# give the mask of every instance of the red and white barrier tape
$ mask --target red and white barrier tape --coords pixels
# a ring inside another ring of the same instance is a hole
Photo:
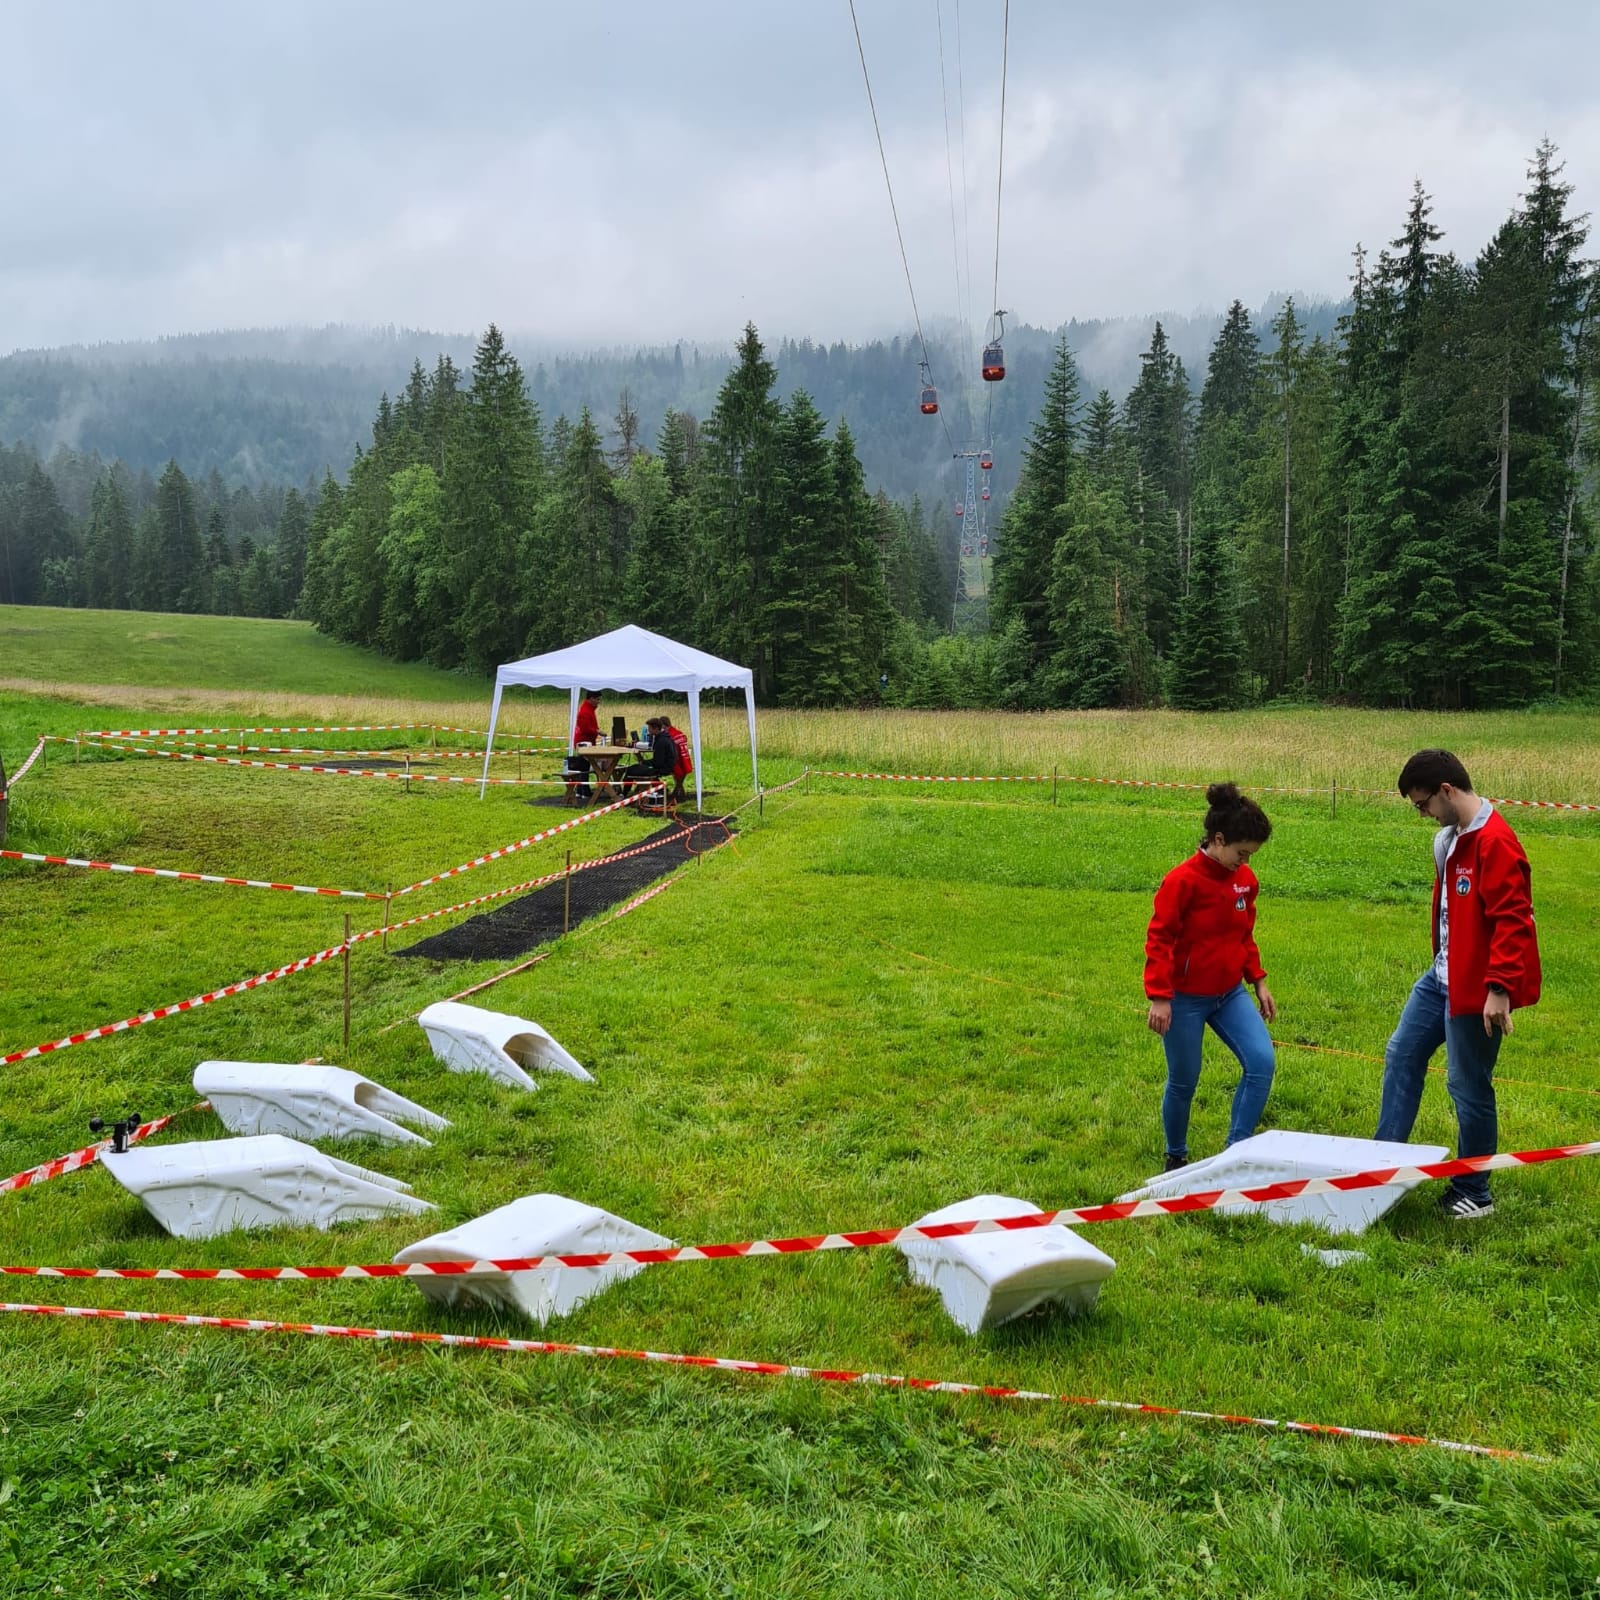
[[[577,828],[600,817],[620,810],[662,792],[662,787],[658,785],[553,826],[513,843],[394,891],[393,898],[398,899],[517,852],[537,843]]]
[[[95,870],[189,882],[196,882],[334,897],[383,901],[387,898],[383,892],[365,891],[307,886],[173,869],[166,869],[0,849],[0,859]]]
[[[814,769],[810,773],[815,777],[908,783],[1051,783],[1099,785],[1203,792],[1209,785],[1202,783],[1060,774],[988,775],[924,775]],[[1320,787],[1306,786],[1250,785],[1251,792],[1259,794],[1314,796],[1333,794],[1399,798],[1394,790],[1339,786]],[[1494,805],[1600,813],[1600,804],[1488,797]]]
[[[159,738],[165,739],[226,734],[287,734],[402,731],[433,730],[435,725],[423,723],[380,725],[300,726],[202,727],[163,729],[97,730],[81,730],[78,737],[93,739]]]
[[[0,1312],[88,1320],[103,1320],[260,1333],[276,1333],[524,1354],[573,1355],[849,1385],[1043,1403],[1405,1446],[1425,1446],[1460,1453],[1507,1459],[1544,1460],[1520,1451],[1384,1430],[1210,1412],[1191,1408],[1061,1394],[1004,1386],[840,1369],[821,1369],[779,1363],[538,1340],[174,1313],[0,1302]]]
[[[104,1025],[0,1057],[0,1065],[11,1065],[26,1060],[51,1054],[93,1040],[136,1028],[145,1024],[194,1009],[275,981],[283,977],[315,966],[343,953],[347,946],[341,943],[259,975],[189,999],[167,1005],[118,1022]],[[378,936],[382,928],[351,936],[350,945]]]
[[[1051,1226],[1082,1226],[1149,1217],[1183,1215],[1213,1210],[1222,1205],[1258,1205],[1320,1193],[1346,1193],[1404,1182],[1446,1178],[1600,1155],[1600,1142],[1384,1169],[1153,1199],[953,1222],[714,1244],[469,1261],[395,1262],[322,1266],[143,1268],[0,1266],[3,1275],[153,1281],[307,1281],[482,1276],[557,1268],[595,1268],[613,1264],[656,1265],[794,1255],[970,1237],[990,1233],[1016,1233]]]
[[[563,779],[524,779],[501,777],[486,778],[383,769],[345,767],[306,763],[279,762],[201,754],[197,752],[156,749],[150,746],[124,744],[101,741],[98,747],[192,763],[216,764],[249,769],[287,771],[406,782],[501,786],[549,786],[563,784]]]
[[[48,1182],[94,1163],[111,1142],[108,1138],[74,1151],[0,1181],[0,1195]],[[195,1111],[209,1109],[209,1102],[202,1101],[184,1111],[173,1113],[142,1124],[128,1137],[130,1143],[145,1139],[163,1130],[175,1119]]]
[[[249,979],[114,1023],[108,1024],[1,1056],[0,1065],[9,1065],[42,1056],[204,1006],[320,964],[361,943],[548,883],[567,875],[564,868],[547,876],[414,917],[351,934],[348,945],[343,942]],[[650,845],[638,847],[624,854],[635,854],[672,842],[674,835]],[[574,866],[573,872],[602,864],[621,855]],[[574,819],[551,832],[558,832],[584,819]]]
[[[1002,776],[978,775],[920,775],[811,769],[811,776],[818,777],[912,783],[1048,783],[1052,781],[1049,774],[1010,775]]]
[[[264,746],[220,741],[214,742],[186,740],[180,742],[183,749],[229,751],[242,755],[282,755],[366,759],[402,759],[408,757],[419,761],[472,759],[481,760],[485,753],[483,749],[441,750],[425,745],[402,747],[289,747]],[[492,752],[496,759],[515,757],[519,755],[544,756],[555,754],[555,749],[508,746]],[[96,735],[81,735],[80,739],[90,739],[99,742]]]
[[[1542,809],[1566,810],[1589,813],[1600,812],[1600,804],[1581,803],[1488,797],[1494,805]]]
[[[40,736],[33,750],[20,767],[11,776],[5,789],[0,791],[0,798],[5,797],[13,787],[24,778],[43,752],[47,741],[44,736]]]

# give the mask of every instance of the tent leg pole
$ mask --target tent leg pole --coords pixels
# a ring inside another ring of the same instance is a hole
[[[564,898],[563,935],[567,934],[570,929],[570,888],[572,868],[572,854],[570,848],[566,851],[566,874],[564,880]]]

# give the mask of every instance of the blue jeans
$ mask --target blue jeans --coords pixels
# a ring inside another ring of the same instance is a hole
[[[1233,1098],[1228,1145],[1253,1135],[1271,1089],[1275,1066],[1273,1046],[1265,1024],[1243,983],[1225,995],[1201,996],[1176,993],[1171,998],[1171,1025],[1163,1038],[1168,1074],[1161,1108],[1168,1156],[1186,1157],[1190,1106],[1200,1077],[1204,1029],[1208,1024],[1240,1062],[1242,1074]]]
[[[1458,1125],[1457,1156],[1493,1154],[1497,1147],[1497,1112],[1493,1073],[1502,1037],[1498,1029],[1486,1035],[1480,1012],[1449,1016],[1447,991],[1431,967],[1416,981],[1386,1050],[1380,1114],[1375,1137],[1381,1140],[1408,1142],[1418,1113],[1429,1060],[1443,1043],[1447,1052],[1447,1089],[1455,1107]],[[1453,1179],[1451,1189],[1479,1200],[1489,1198],[1488,1174],[1473,1174]]]

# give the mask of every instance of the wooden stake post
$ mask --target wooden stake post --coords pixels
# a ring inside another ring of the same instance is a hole
[[[343,981],[343,1043],[347,1053],[349,1047],[351,1012],[351,948],[350,944],[351,918],[348,912],[344,916]]]

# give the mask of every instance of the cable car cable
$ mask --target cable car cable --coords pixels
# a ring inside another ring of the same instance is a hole
[[[919,341],[922,350],[923,364],[931,369],[926,341],[923,331],[902,230],[895,201],[877,112],[871,86],[854,0],[848,0],[850,13],[886,186]],[[941,415],[941,422],[952,450],[955,444],[947,422]]]
[[[958,326],[966,321],[962,293],[961,263],[958,242],[948,108],[948,99],[942,26],[942,0],[936,0],[935,8],[938,37],[939,61],[949,203],[952,247],[952,258],[956,291],[956,313]]]
[[[1003,15],[1002,67],[997,175],[994,268],[992,305],[999,311],[998,281],[1000,260],[1001,216],[1003,186],[1005,120],[1009,43],[1009,0],[1005,0]],[[991,387],[986,408],[985,443],[992,448],[993,438],[992,420],[994,393]]]

